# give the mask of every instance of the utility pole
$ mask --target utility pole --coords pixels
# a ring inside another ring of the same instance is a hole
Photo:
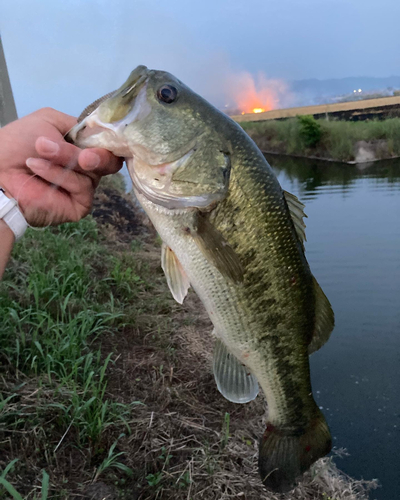
[[[5,58],[2,44],[1,35],[0,36],[0,128],[4,126],[8,123],[17,119],[17,113],[8,72]]]

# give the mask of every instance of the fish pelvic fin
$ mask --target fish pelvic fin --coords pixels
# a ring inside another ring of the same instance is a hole
[[[329,339],[334,327],[334,314],[329,301],[314,277],[313,278],[313,283],[315,298],[315,322],[314,331],[308,347],[308,353],[311,354],[321,348]]]
[[[259,471],[263,484],[270,490],[277,493],[284,493],[290,491],[296,486],[297,480],[315,461],[329,453],[332,445],[330,431],[322,413],[318,409],[318,414],[311,420],[306,428],[300,429],[289,429],[277,427],[269,422],[260,443],[259,456]]]
[[[188,292],[190,286],[190,282],[183,268],[175,254],[165,243],[162,244],[161,265],[166,277],[169,288],[175,300],[180,304],[182,304]]]
[[[233,354],[229,353],[225,345],[221,340],[217,338],[214,349],[213,358],[213,370],[215,379],[219,392],[228,400],[235,403],[246,403],[255,399],[259,391],[258,382],[255,376],[250,372],[248,368],[239,361]]]

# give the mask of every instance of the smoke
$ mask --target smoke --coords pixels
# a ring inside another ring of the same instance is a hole
[[[220,51],[212,53],[204,54],[194,60],[180,64],[176,75],[190,87],[208,100],[218,108],[230,114],[237,114],[251,112],[256,109],[268,110],[294,106],[298,104],[299,96],[294,93],[287,82],[281,79],[269,78],[261,71],[254,75],[248,71],[233,68],[227,53]]]
[[[228,82],[225,86],[226,92],[227,102],[224,107],[231,112],[238,111],[241,113],[245,113],[267,111],[279,108],[290,107],[295,101],[295,97],[290,90],[288,85],[285,81],[278,79],[270,79],[261,71],[255,76],[248,72],[242,71],[243,72],[234,73],[229,76]]]

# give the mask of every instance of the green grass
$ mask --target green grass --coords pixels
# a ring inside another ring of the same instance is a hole
[[[12,470],[18,459],[15,459],[11,462],[10,462],[0,475],[0,485],[3,486],[4,490],[8,492],[13,500],[23,500],[23,498],[20,494],[6,478],[8,472]],[[35,495],[33,500],[47,500],[49,492],[49,476],[45,470],[43,470],[41,485],[41,492],[40,496]]]
[[[307,139],[302,132],[302,124],[298,119],[258,122],[246,122],[241,124],[246,132],[252,137],[260,148],[267,151],[304,156],[315,156],[343,161],[349,161],[354,160],[354,146],[359,141],[375,142],[380,141],[385,141],[385,145],[378,146],[377,153],[379,157],[400,156],[400,118],[392,118],[381,121],[377,120],[352,122],[335,120],[327,121],[323,119],[315,121],[321,126],[321,138],[314,147],[308,147]]]
[[[115,443],[108,447],[109,440],[122,430],[128,435],[131,431],[131,419],[138,402],[122,403],[112,398],[107,391],[107,373],[115,358],[113,353],[103,354],[101,340],[118,333],[130,318],[125,304],[119,301],[119,296],[130,297],[137,294],[144,282],[126,257],[111,256],[100,240],[96,222],[90,217],[77,223],[43,230],[29,230],[23,240],[17,245],[3,281],[0,285],[0,315],[1,319],[0,342],[0,376],[4,382],[0,384],[0,433],[10,440],[9,457],[17,455],[18,461],[12,464],[16,475],[28,468],[32,454],[41,456],[46,469],[37,471],[37,477],[52,471],[56,474],[58,461],[66,444],[82,451],[90,475],[93,463],[100,462],[96,477],[114,467],[128,474],[129,468],[120,463],[121,452],[114,454]],[[1,484],[7,489],[7,479]]]

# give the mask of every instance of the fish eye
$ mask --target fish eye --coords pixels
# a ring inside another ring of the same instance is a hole
[[[178,93],[176,88],[173,86],[168,84],[161,86],[157,92],[157,96],[159,100],[169,104],[174,102],[177,98]]]

